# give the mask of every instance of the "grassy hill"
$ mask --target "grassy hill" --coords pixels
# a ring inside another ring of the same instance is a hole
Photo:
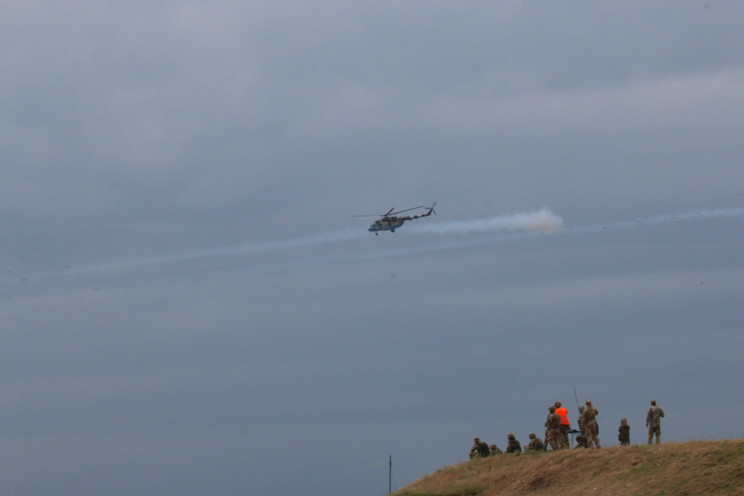
[[[598,450],[576,449],[553,452],[526,452],[518,456],[503,455],[473,460],[444,468],[394,493],[397,496],[487,496],[507,495],[566,496],[572,495],[613,496],[744,495],[744,440],[705,441],[603,448]]]

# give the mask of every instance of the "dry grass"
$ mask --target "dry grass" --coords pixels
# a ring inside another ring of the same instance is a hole
[[[505,455],[474,460],[441,469],[395,493],[396,496],[496,496],[503,495],[568,496],[581,495],[604,496],[658,496],[711,495],[744,496],[744,440],[700,441],[684,443],[671,443],[654,446],[644,445],[604,448],[598,450],[576,449],[557,452],[525,453],[520,456]]]

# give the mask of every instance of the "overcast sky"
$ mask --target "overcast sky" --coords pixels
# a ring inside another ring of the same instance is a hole
[[[525,443],[531,431],[542,435],[548,404],[561,399],[575,425],[576,402],[591,398],[599,411],[600,438],[605,446],[616,445],[620,417],[629,418],[632,443],[645,442],[644,418],[652,397],[664,408],[663,441],[741,437],[744,337],[744,3],[736,1],[477,1],[321,2],[9,0],[0,17],[0,180],[1,423],[0,492],[17,496],[386,494],[391,455],[394,489],[466,458],[474,435],[503,447],[510,431]],[[436,203],[436,215],[407,223],[395,233],[369,234],[369,219],[352,217]]]

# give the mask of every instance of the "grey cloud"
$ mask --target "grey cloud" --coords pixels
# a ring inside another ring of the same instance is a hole
[[[404,4],[273,2],[64,4],[37,1],[8,5],[0,22],[3,80],[0,284],[4,320],[2,358],[8,458],[1,480],[11,494],[269,494],[386,493],[388,456],[393,455],[395,488],[461,459],[474,435],[501,444],[512,430],[521,439],[542,427],[548,403],[592,397],[601,411],[601,432],[612,433],[621,416],[630,418],[632,442],[641,442],[646,405],[655,396],[666,410],[666,440],[738,436],[740,403],[732,392],[741,381],[741,228],[742,69],[740,53],[742,7],[731,1],[638,3],[414,2]],[[425,234],[410,226],[377,237],[365,231],[369,220],[350,217],[436,202],[438,215],[416,221],[439,231],[452,223],[549,208],[564,220],[564,230],[549,236],[518,233]],[[722,408],[716,423],[700,422],[714,402]]]

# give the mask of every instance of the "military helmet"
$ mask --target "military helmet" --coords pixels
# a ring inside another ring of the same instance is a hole
[[[508,439],[515,439],[515,438],[514,434],[510,433],[509,435],[508,433]]]

